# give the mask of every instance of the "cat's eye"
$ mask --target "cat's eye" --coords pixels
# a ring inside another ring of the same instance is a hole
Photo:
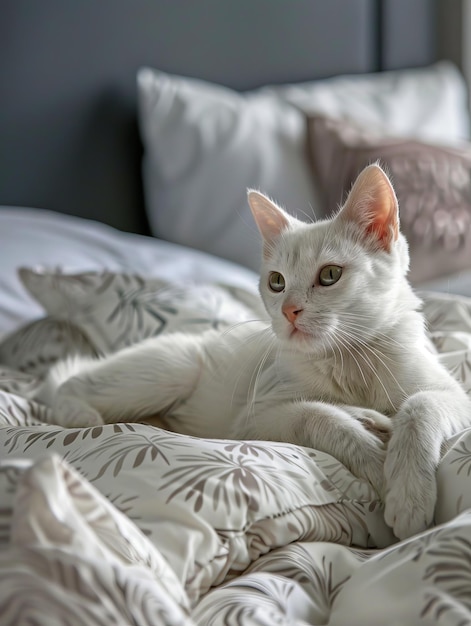
[[[272,291],[277,293],[282,292],[285,288],[285,280],[282,274],[278,272],[271,272],[268,279],[268,283],[269,287]]]
[[[342,267],[335,265],[328,265],[321,269],[319,276],[319,283],[324,286],[330,286],[336,283],[340,278],[342,274]]]

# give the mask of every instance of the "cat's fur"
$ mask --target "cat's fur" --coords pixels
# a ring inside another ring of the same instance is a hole
[[[243,323],[226,332],[210,331],[201,335],[176,334],[150,339],[99,361],[76,360],[55,366],[37,398],[53,406],[56,420],[67,427],[140,419],[157,414],[164,416],[170,429],[202,437],[268,439],[310,446],[334,455],[356,475],[369,481],[385,499],[385,519],[400,539],[427,528],[432,522],[436,497],[435,474],[443,441],[458,430],[471,425],[471,404],[465,392],[440,363],[426,337],[420,303],[406,280],[409,261],[407,244],[399,229],[398,205],[391,183],[380,167],[372,164],[360,174],[343,208],[332,219],[306,224],[288,215],[262,194],[250,190],[248,200],[264,242],[260,289],[272,326],[262,322]],[[341,267],[341,278],[327,286],[322,284],[320,271],[327,266]],[[387,451],[382,435],[390,430]],[[276,290],[269,287],[270,275]]]

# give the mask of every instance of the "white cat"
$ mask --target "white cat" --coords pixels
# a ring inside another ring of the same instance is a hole
[[[406,279],[409,261],[407,244],[399,229],[398,203],[390,181],[380,167],[372,164],[359,175],[342,209],[332,219],[306,224],[288,215],[260,192],[250,191],[247,198],[264,242],[260,289],[272,325],[257,321],[237,325],[229,331],[211,331],[198,335],[178,333],[151,339],[100,360],[75,360],[56,365],[42,387],[37,399],[53,406],[56,421],[67,426],[86,426],[100,423],[137,420],[157,414],[165,418],[168,428],[199,437],[262,439],[290,442],[323,450],[340,460],[357,476],[369,481],[385,499],[385,519],[399,539],[423,530],[432,522],[436,497],[435,474],[443,441],[455,432],[471,424],[471,403],[464,391],[440,363],[426,336],[420,303]],[[385,432],[389,439],[386,452]]]

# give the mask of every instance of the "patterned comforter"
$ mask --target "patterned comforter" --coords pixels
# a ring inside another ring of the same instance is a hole
[[[335,459],[316,450],[280,443],[199,439],[175,434],[147,423],[119,424],[81,429],[64,429],[54,424],[48,410],[27,398],[51,363],[69,353],[102,354],[157,333],[225,326],[264,315],[256,296],[218,284],[181,290],[161,281],[128,274],[92,273],[71,276],[23,270],[22,282],[46,311],[47,316],[14,332],[0,344],[0,447],[0,623],[4,626],[27,623],[88,625],[134,624],[145,625],[291,625],[471,624],[471,431],[464,431],[448,442],[438,473],[438,497],[434,527],[420,535],[399,543],[383,521],[383,505],[369,485],[353,476]],[[462,298],[426,295],[424,308],[434,344],[455,376],[471,390],[471,301]]]

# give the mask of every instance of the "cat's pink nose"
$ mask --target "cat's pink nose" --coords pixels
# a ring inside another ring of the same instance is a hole
[[[283,305],[282,310],[283,315],[285,316],[290,323],[294,323],[294,322],[298,316],[303,310],[304,309],[300,308],[296,305],[286,304],[287,305]]]

